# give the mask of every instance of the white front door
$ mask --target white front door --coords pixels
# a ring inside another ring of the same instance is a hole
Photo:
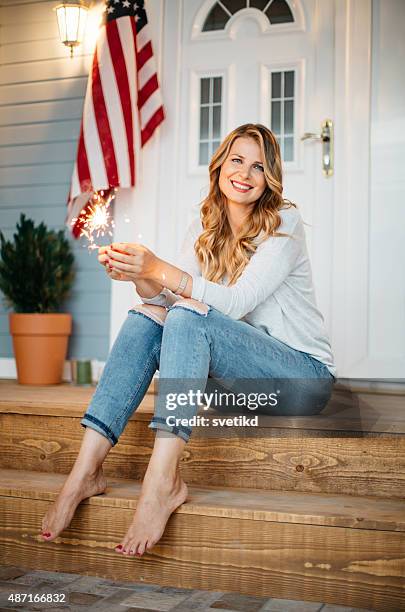
[[[222,138],[231,130],[242,123],[259,122],[271,128],[278,136],[283,155],[284,179],[284,196],[298,204],[305,222],[318,304],[331,337],[339,376],[345,378],[390,378],[404,376],[404,347],[399,350],[395,332],[388,340],[383,329],[371,328],[368,313],[382,310],[381,302],[388,298],[375,292],[365,293],[370,264],[366,252],[364,231],[370,202],[368,186],[369,148],[371,4],[369,0],[352,0],[349,8],[334,0],[221,0],[187,0],[182,6],[181,92],[178,123],[181,139],[178,177],[179,181],[178,224],[182,224],[197,214],[199,203],[208,191],[208,160]],[[314,139],[300,140],[305,132],[321,133],[321,123],[327,119],[333,120],[339,165],[329,177],[323,172],[322,142]],[[375,342],[368,342],[373,337],[384,335],[385,356],[381,359]],[[394,325],[401,326],[403,315],[399,306],[391,311]],[[392,233],[400,231],[392,221]],[[354,159],[351,167],[343,160]]]
[[[144,152],[144,172],[130,207],[147,244],[166,259],[173,260],[189,221],[198,214],[199,204],[208,191],[208,160],[223,137],[236,126],[248,122],[261,122],[278,134],[284,161],[284,195],[298,205],[305,220],[318,304],[330,334],[339,378],[403,378],[405,370],[405,281],[397,250],[404,241],[405,213],[399,197],[396,202],[396,216],[381,206],[386,187],[385,174],[400,176],[400,158],[375,157],[376,140],[384,135],[369,133],[372,123],[371,54],[372,0],[197,0],[171,0],[161,12],[161,2],[149,0],[152,21],[158,29],[158,15],[162,17],[161,58],[167,118],[152,160],[152,150]],[[322,169],[322,144],[315,140],[300,140],[305,132],[319,133],[324,119],[332,119],[335,127],[335,167],[332,176],[326,177]],[[113,294],[113,332],[118,328],[121,290],[117,288]],[[125,223],[118,220],[121,239],[125,239]],[[376,160],[385,170],[381,172],[375,170]],[[404,19],[405,5],[397,21]]]
[[[327,179],[322,172],[321,145],[315,141],[301,141],[300,137],[305,131],[319,132],[322,120],[333,116],[334,66],[334,0],[308,0],[304,3],[233,0],[214,3],[197,0],[185,2],[183,6],[183,48],[181,116],[180,132],[188,136],[183,139],[180,166],[188,170],[181,174],[181,207],[179,218],[192,217],[208,187],[207,161],[222,138],[239,124],[260,122],[271,128],[278,137],[283,155],[284,196],[297,204],[306,223],[307,237],[311,254],[318,304],[330,328],[330,264],[332,235],[333,177]]]

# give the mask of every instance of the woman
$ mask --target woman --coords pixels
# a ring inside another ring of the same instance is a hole
[[[133,281],[143,303],[130,310],[111,351],[96,391],[81,423],[86,428],[78,457],[58,497],[43,519],[43,539],[51,541],[69,525],[79,501],[104,492],[106,485],[101,465],[109,451],[116,443],[131,415],[141,402],[158,368],[161,381],[176,381],[185,391],[188,384],[197,390],[210,379],[307,380],[322,381],[321,393],[293,385],[296,402],[292,414],[313,414],[323,409],[329,399],[336,372],[322,317],[316,306],[302,220],[296,206],[282,198],[282,172],[279,146],[271,131],[259,124],[246,124],[232,131],[216,151],[209,166],[210,191],[201,208],[201,220],[192,223],[182,248],[180,268],[163,261],[143,245],[115,243],[99,250],[99,260],[113,280]],[[179,461],[192,430],[184,422],[167,419],[163,392],[159,388],[159,398],[150,427],[158,431],[132,523],[116,551],[120,553],[141,556],[157,542],[163,533],[170,514],[187,499],[187,487],[179,472]],[[175,416],[190,418],[197,413],[198,405],[177,406]]]

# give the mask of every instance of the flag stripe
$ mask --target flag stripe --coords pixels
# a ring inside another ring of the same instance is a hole
[[[158,81],[156,73],[154,74],[139,92],[138,95],[138,105],[140,109],[143,106],[152,94],[159,89]]]
[[[156,70],[155,61],[152,55],[152,58],[146,62],[143,66],[139,71],[138,76],[139,86],[140,90],[150,79],[154,75],[156,75]]]
[[[81,191],[85,191],[89,188],[91,181],[90,176],[90,172],[89,168],[84,140],[83,127],[83,123],[82,123],[79,140],[77,162],[77,166],[79,182]]]
[[[71,185],[72,197],[74,197],[80,194],[82,190],[82,182],[83,184],[83,190],[86,190],[91,179],[90,171],[86,151],[84,134],[85,124],[85,116],[84,113],[81,122],[80,132],[78,144],[77,157],[76,165],[75,166],[77,182]],[[90,82],[88,82],[85,100],[85,106],[88,95],[90,86]]]
[[[141,29],[137,30],[138,48],[138,50],[141,50],[146,44],[150,42],[152,37],[151,37],[149,28],[148,24],[145,24]]]
[[[100,50],[99,60],[100,74],[112,140],[113,142],[113,148],[118,169],[119,183],[122,187],[130,187],[130,174],[128,154],[128,148],[125,123],[121,102],[109,45],[107,32],[113,24],[110,23],[104,30],[101,35],[98,43]],[[118,57],[114,55],[114,61]],[[114,184],[111,180],[109,184]]]
[[[151,86],[141,90],[139,84],[139,76],[143,68],[147,66],[155,65],[151,41],[146,41],[146,35],[149,31],[146,25],[135,37],[138,83],[138,106],[140,117],[141,143],[142,148],[152,135],[154,131],[164,118],[164,114],[160,91],[153,88],[153,80]]]
[[[143,105],[140,110],[141,122],[141,129],[143,129],[162,104],[160,90],[157,90],[152,93],[147,100]]]
[[[123,116],[125,124],[126,138],[126,148],[127,162],[129,158],[130,174],[130,181],[128,186],[134,186],[134,150],[133,127],[131,100],[128,78],[120,35],[118,30],[117,21],[113,21],[107,28],[107,33],[111,56],[115,58],[113,65],[116,80],[118,87]],[[130,19],[127,17],[123,17],[120,21]]]
[[[89,166],[92,186],[97,185],[99,189],[108,187],[108,179],[105,166],[103,152],[101,145],[92,96],[86,96],[84,108],[84,135],[85,149],[91,154],[87,157]]]
[[[95,53],[95,61],[93,67],[92,92],[93,102],[98,131],[100,136],[100,141],[106,168],[107,176],[109,184],[114,185],[118,185],[118,171],[112,137],[105,103],[100,74],[98,60],[98,44]]]
[[[146,62],[152,58],[153,54],[151,42],[148,42],[141,50],[137,52],[137,61],[138,71],[140,71],[146,63]],[[138,39],[137,42],[138,44]]]
[[[122,18],[117,20],[118,26],[128,77],[130,92],[131,110],[133,122],[133,145],[132,147],[134,159],[134,186],[136,181],[136,135],[139,131],[138,127],[139,119],[137,105],[137,75],[135,51],[135,46],[132,29],[132,20]]]
[[[159,124],[164,120],[165,116],[163,106],[161,106],[150,119],[141,132],[141,144],[143,147],[152,135]]]

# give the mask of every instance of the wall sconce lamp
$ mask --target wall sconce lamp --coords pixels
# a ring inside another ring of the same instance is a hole
[[[73,58],[73,49],[82,42],[83,38],[87,15],[88,7],[79,0],[76,2],[64,2],[55,7],[57,18],[61,42],[65,45],[70,47],[70,57]]]

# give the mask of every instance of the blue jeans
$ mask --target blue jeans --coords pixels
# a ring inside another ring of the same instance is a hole
[[[140,404],[149,387],[156,369],[160,374],[159,381],[178,381],[178,390],[204,389],[209,379],[232,381],[238,386],[238,381],[256,379],[262,383],[274,379],[287,381],[285,386],[298,398],[291,413],[296,415],[317,414],[324,408],[330,397],[335,380],[326,365],[306,353],[294,349],[264,332],[241,320],[235,320],[208,305],[208,313],[190,307],[186,300],[169,307],[164,324],[136,309],[130,311],[111,350],[101,377],[91,401],[81,421],[81,425],[91,427],[106,437],[114,447],[132,414]],[[161,391],[159,382],[159,392],[154,415],[149,428],[168,431],[188,441],[192,432],[192,428],[182,424],[170,425],[166,422],[167,414],[164,395]],[[197,414],[198,406],[184,405],[176,408],[176,417],[192,417]],[[314,392],[313,381],[322,381],[321,391]],[[302,385],[304,380],[312,381],[308,386]]]

